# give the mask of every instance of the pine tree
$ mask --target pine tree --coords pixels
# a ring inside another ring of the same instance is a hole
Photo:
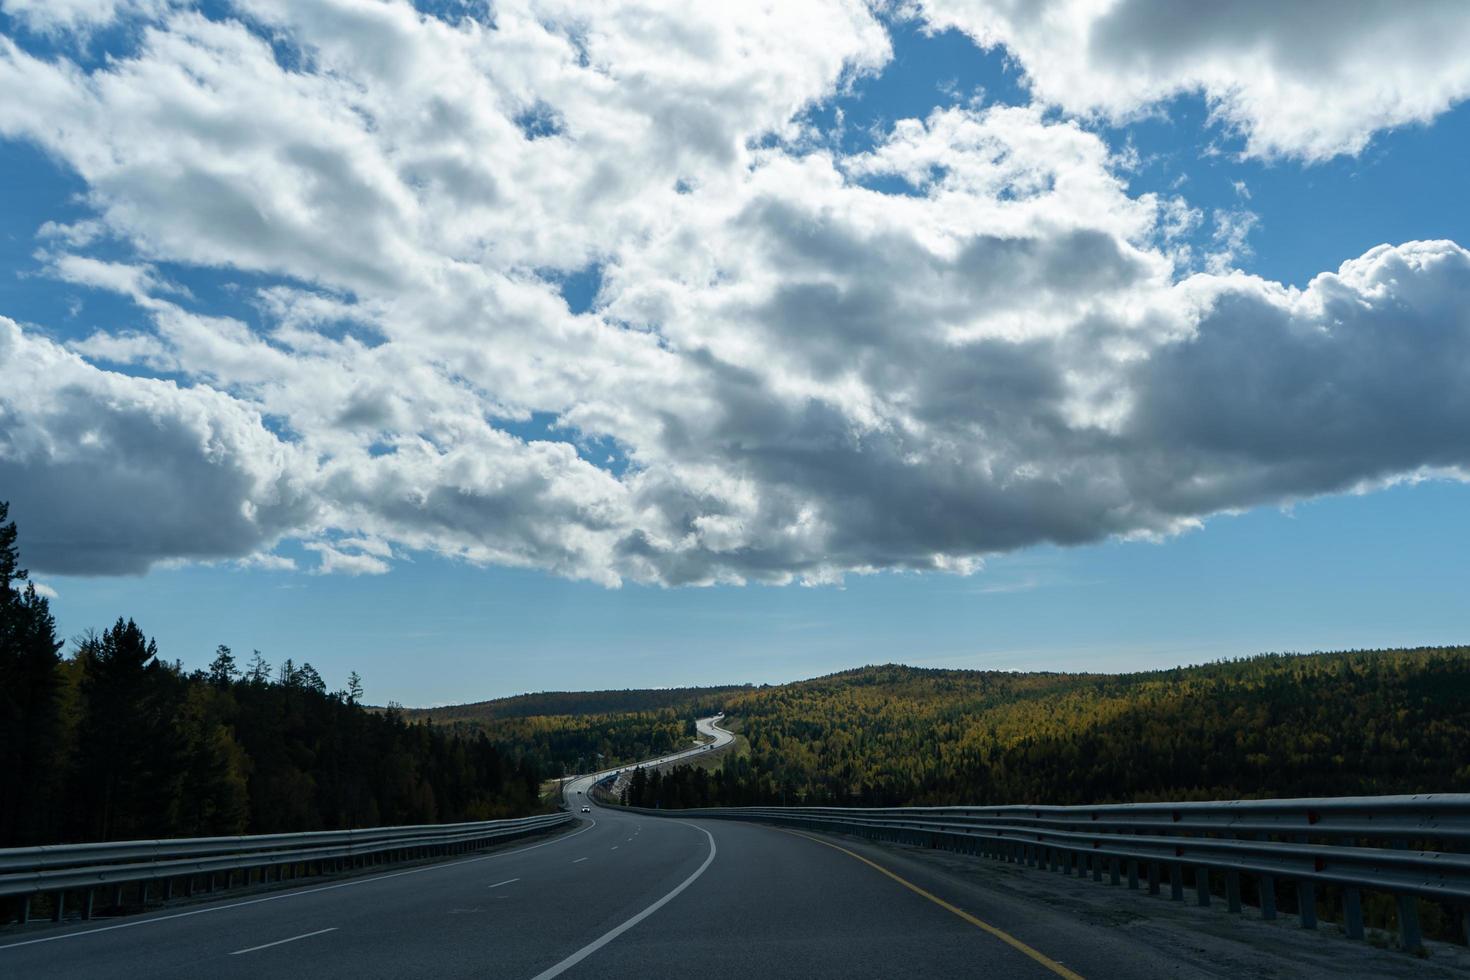
[[[270,682],[271,664],[263,658],[260,650],[254,649],[253,656],[244,678],[250,683],[256,685],[264,685]]]
[[[304,689],[313,691],[324,696],[326,692],[325,682],[309,662],[303,662],[302,666],[295,673],[295,683]]]
[[[55,777],[59,726],[57,669],[59,645],[48,599],[39,593],[19,564],[18,533],[14,522],[7,523],[9,504],[0,500],[0,847],[39,841],[48,810],[56,804],[53,796],[58,789]]]
[[[240,674],[231,650],[228,646],[222,644],[217,647],[216,656],[209,666],[208,673],[211,682],[220,687],[228,687]]]
[[[181,744],[173,723],[179,677],[157,660],[157,645],[131,620],[120,619],[99,637],[88,637],[78,655],[83,664],[82,698],[85,712],[73,775],[74,798],[82,804],[72,809],[80,834],[89,839],[119,839],[169,826],[178,800]]]

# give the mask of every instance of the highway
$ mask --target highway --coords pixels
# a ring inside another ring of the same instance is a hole
[[[565,833],[467,857],[267,892],[248,892],[132,917],[38,928],[0,937],[0,977],[405,977],[608,978],[718,974],[724,977],[937,977],[1218,976],[1042,901],[1023,902],[982,888],[898,851],[841,838],[818,839],[767,826],[641,816],[591,804],[589,786],[612,770],[571,780],[565,791],[581,823]],[[699,724],[717,742],[676,756],[704,753],[731,740],[712,718]]]

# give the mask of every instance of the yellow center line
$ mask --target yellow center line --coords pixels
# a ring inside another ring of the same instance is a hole
[[[775,827],[785,833],[804,838],[841,852],[869,866],[898,883],[991,935],[1012,947],[1066,980],[1085,980],[1082,976],[997,927],[985,922],[858,853],[819,838],[785,828]]]

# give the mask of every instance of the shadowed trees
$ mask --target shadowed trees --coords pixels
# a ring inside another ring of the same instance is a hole
[[[0,500],[0,841],[34,839],[47,818],[45,810],[55,806],[59,788],[56,765],[60,756],[59,679],[60,648],[47,598],[40,594],[19,564],[16,524],[8,521],[8,504]]]
[[[331,691],[316,668],[288,660],[275,672],[258,650],[242,672],[231,649],[220,645],[206,670],[189,672],[160,658],[156,644],[133,619],[120,618],[102,633],[86,633],[63,660],[48,602],[20,567],[16,528],[0,502],[0,829],[0,847],[54,842],[278,832],[521,816],[538,808],[541,777],[535,762],[475,732],[453,732],[408,722],[398,710],[376,711],[361,705],[361,680],[354,671],[346,691]]]

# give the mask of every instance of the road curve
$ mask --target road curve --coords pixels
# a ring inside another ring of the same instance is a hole
[[[698,734],[712,740],[681,751],[630,765],[608,769],[578,777],[568,782],[563,789],[569,803],[577,807],[592,802],[581,798],[589,794],[593,784],[611,775],[621,777],[613,786],[621,789],[623,779],[636,768],[658,766],[685,760],[724,748],[733,742],[734,736],[726,730],[719,727],[717,723],[725,717],[721,714],[712,717],[696,720]]]
[[[1010,907],[891,852],[848,841],[821,840],[761,825],[639,816],[591,803],[587,790],[610,770],[573,779],[566,787],[582,824],[566,834],[460,859],[115,920],[100,920],[0,937],[0,976],[149,978],[164,977],[504,977],[510,978],[674,976],[716,973],[728,977],[962,977],[1190,976],[1177,960],[1167,962],[1053,909]],[[658,763],[711,751],[731,739],[711,718],[699,724],[716,742],[652,761]]]

